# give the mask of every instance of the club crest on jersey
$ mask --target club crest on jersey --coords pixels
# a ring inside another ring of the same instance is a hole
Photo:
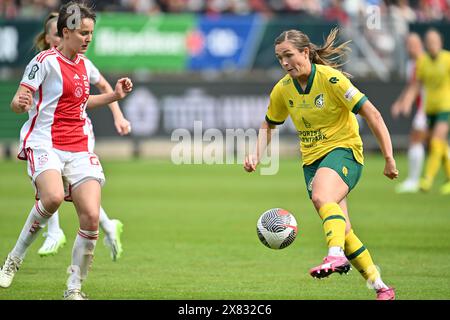
[[[81,87],[77,87],[75,90],[75,95],[78,99],[79,98],[83,95],[83,89]]]
[[[36,64],[34,64],[31,69],[29,74],[28,77],[29,80],[33,80],[34,79],[37,72],[39,70],[39,66]]]
[[[319,95],[315,97],[314,103],[317,108],[323,108],[324,104],[324,96],[323,94],[319,94]]]
[[[290,107],[294,107],[294,103],[293,100],[289,99],[289,105]]]
[[[38,165],[41,166],[45,165],[48,161],[48,154],[45,153],[38,157]]]

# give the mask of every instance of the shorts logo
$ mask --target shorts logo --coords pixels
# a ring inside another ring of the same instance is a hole
[[[75,90],[75,95],[78,99],[79,98],[83,95],[83,89],[81,87],[77,87]]]
[[[315,178],[311,178],[309,182],[307,187],[308,191],[312,192],[312,188],[313,180]]]
[[[48,161],[48,154],[45,153],[38,157],[38,165],[40,166],[44,166]]]
[[[343,166],[342,168],[342,172],[344,175],[345,176],[349,175],[348,174],[348,170],[347,167]]]
[[[315,97],[314,103],[317,108],[323,108],[324,104],[324,96],[323,94],[319,94],[319,95]]]
[[[39,66],[36,64],[34,64],[28,76],[29,81],[34,79],[36,74],[39,69]]]

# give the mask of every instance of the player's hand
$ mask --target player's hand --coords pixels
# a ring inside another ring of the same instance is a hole
[[[391,114],[394,119],[396,119],[402,112],[402,106],[400,102],[398,101],[396,101],[391,107]]]
[[[27,92],[19,94],[18,99],[18,108],[19,108],[21,112],[27,112],[31,109],[32,105],[33,97],[30,91],[27,91]]]
[[[128,78],[122,78],[117,81],[114,92],[118,100],[123,99],[129,93],[132,91],[133,85],[132,81]]]
[[[387,158],[386,161],[384,171],[384,175],[390,179],[395,179],[398,177],[399,173],[399,172],[396,167],[396,163],[394,159],[395,158]]]
[[[244,161],[244,169],[248,172],[252,172],[256,171],[257,166],[259,162],[256,155],[247,155]]]
[[[122,136],[129,134],[131,131],[131,123],[126,119],[122,117],[123,118],[114,121],[115,126],[118,133]]]

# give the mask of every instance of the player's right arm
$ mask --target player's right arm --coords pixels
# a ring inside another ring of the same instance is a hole
[[[255,171],[267,147],[270,143],[272,134],[272,130],[275,129],[275,125],[270,123],[265,120],[262,124],[259,130],[257,142],[256,147],[256,152],[248,154],[244,161],[244,168],[247,172],[251,172]]]
[[[18,114],[24,113],[29,111],[31,109],[33,100],[33,95],[32,91],[28,88],[24,86],[20,85],[18,88],[16,93],[10,104],[12,111]]]
[[[285,106],[281,92],[280,86],[278,83],[272,91],[270,95],[270,101],[266,115],[266,117],[259,130],[257,142],[254,152],[247,155],[244,161],[244,168],[247,172],[251,172],[255,171],[267,147],[271,143],[272,132],[275,127],[284,123],[289,114]]]
[[[48,63],[48,59],[44,59],[45,54],[41,53],[34,57],[26,67],[21,81],[16,93],[13,98],[10,105],[13,112],[20,114],[21,113],[28,112],[32,108],[34,91],[37,91],[46,77],[47,73]]]

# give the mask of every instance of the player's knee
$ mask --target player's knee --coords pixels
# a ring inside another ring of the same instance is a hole
[[[82,213],[81,214],[82,217],[81,222],[82,226],[81,224],[82,229],[87,230],[94,230],[98,229],[99,225],[99,217],[98,212],[92,211],[86,211]]]
[[[313,191],[311,199],[316,209],[319,210],[322,206],[331,201],[328,201],[327,196],[319,192],[315,192]]]
[[[53,213],[58,210],[59,207],[64,200],[64,193],[62,192],[53,192],[41,197],[41,201],[44,207],[48,212]]]

